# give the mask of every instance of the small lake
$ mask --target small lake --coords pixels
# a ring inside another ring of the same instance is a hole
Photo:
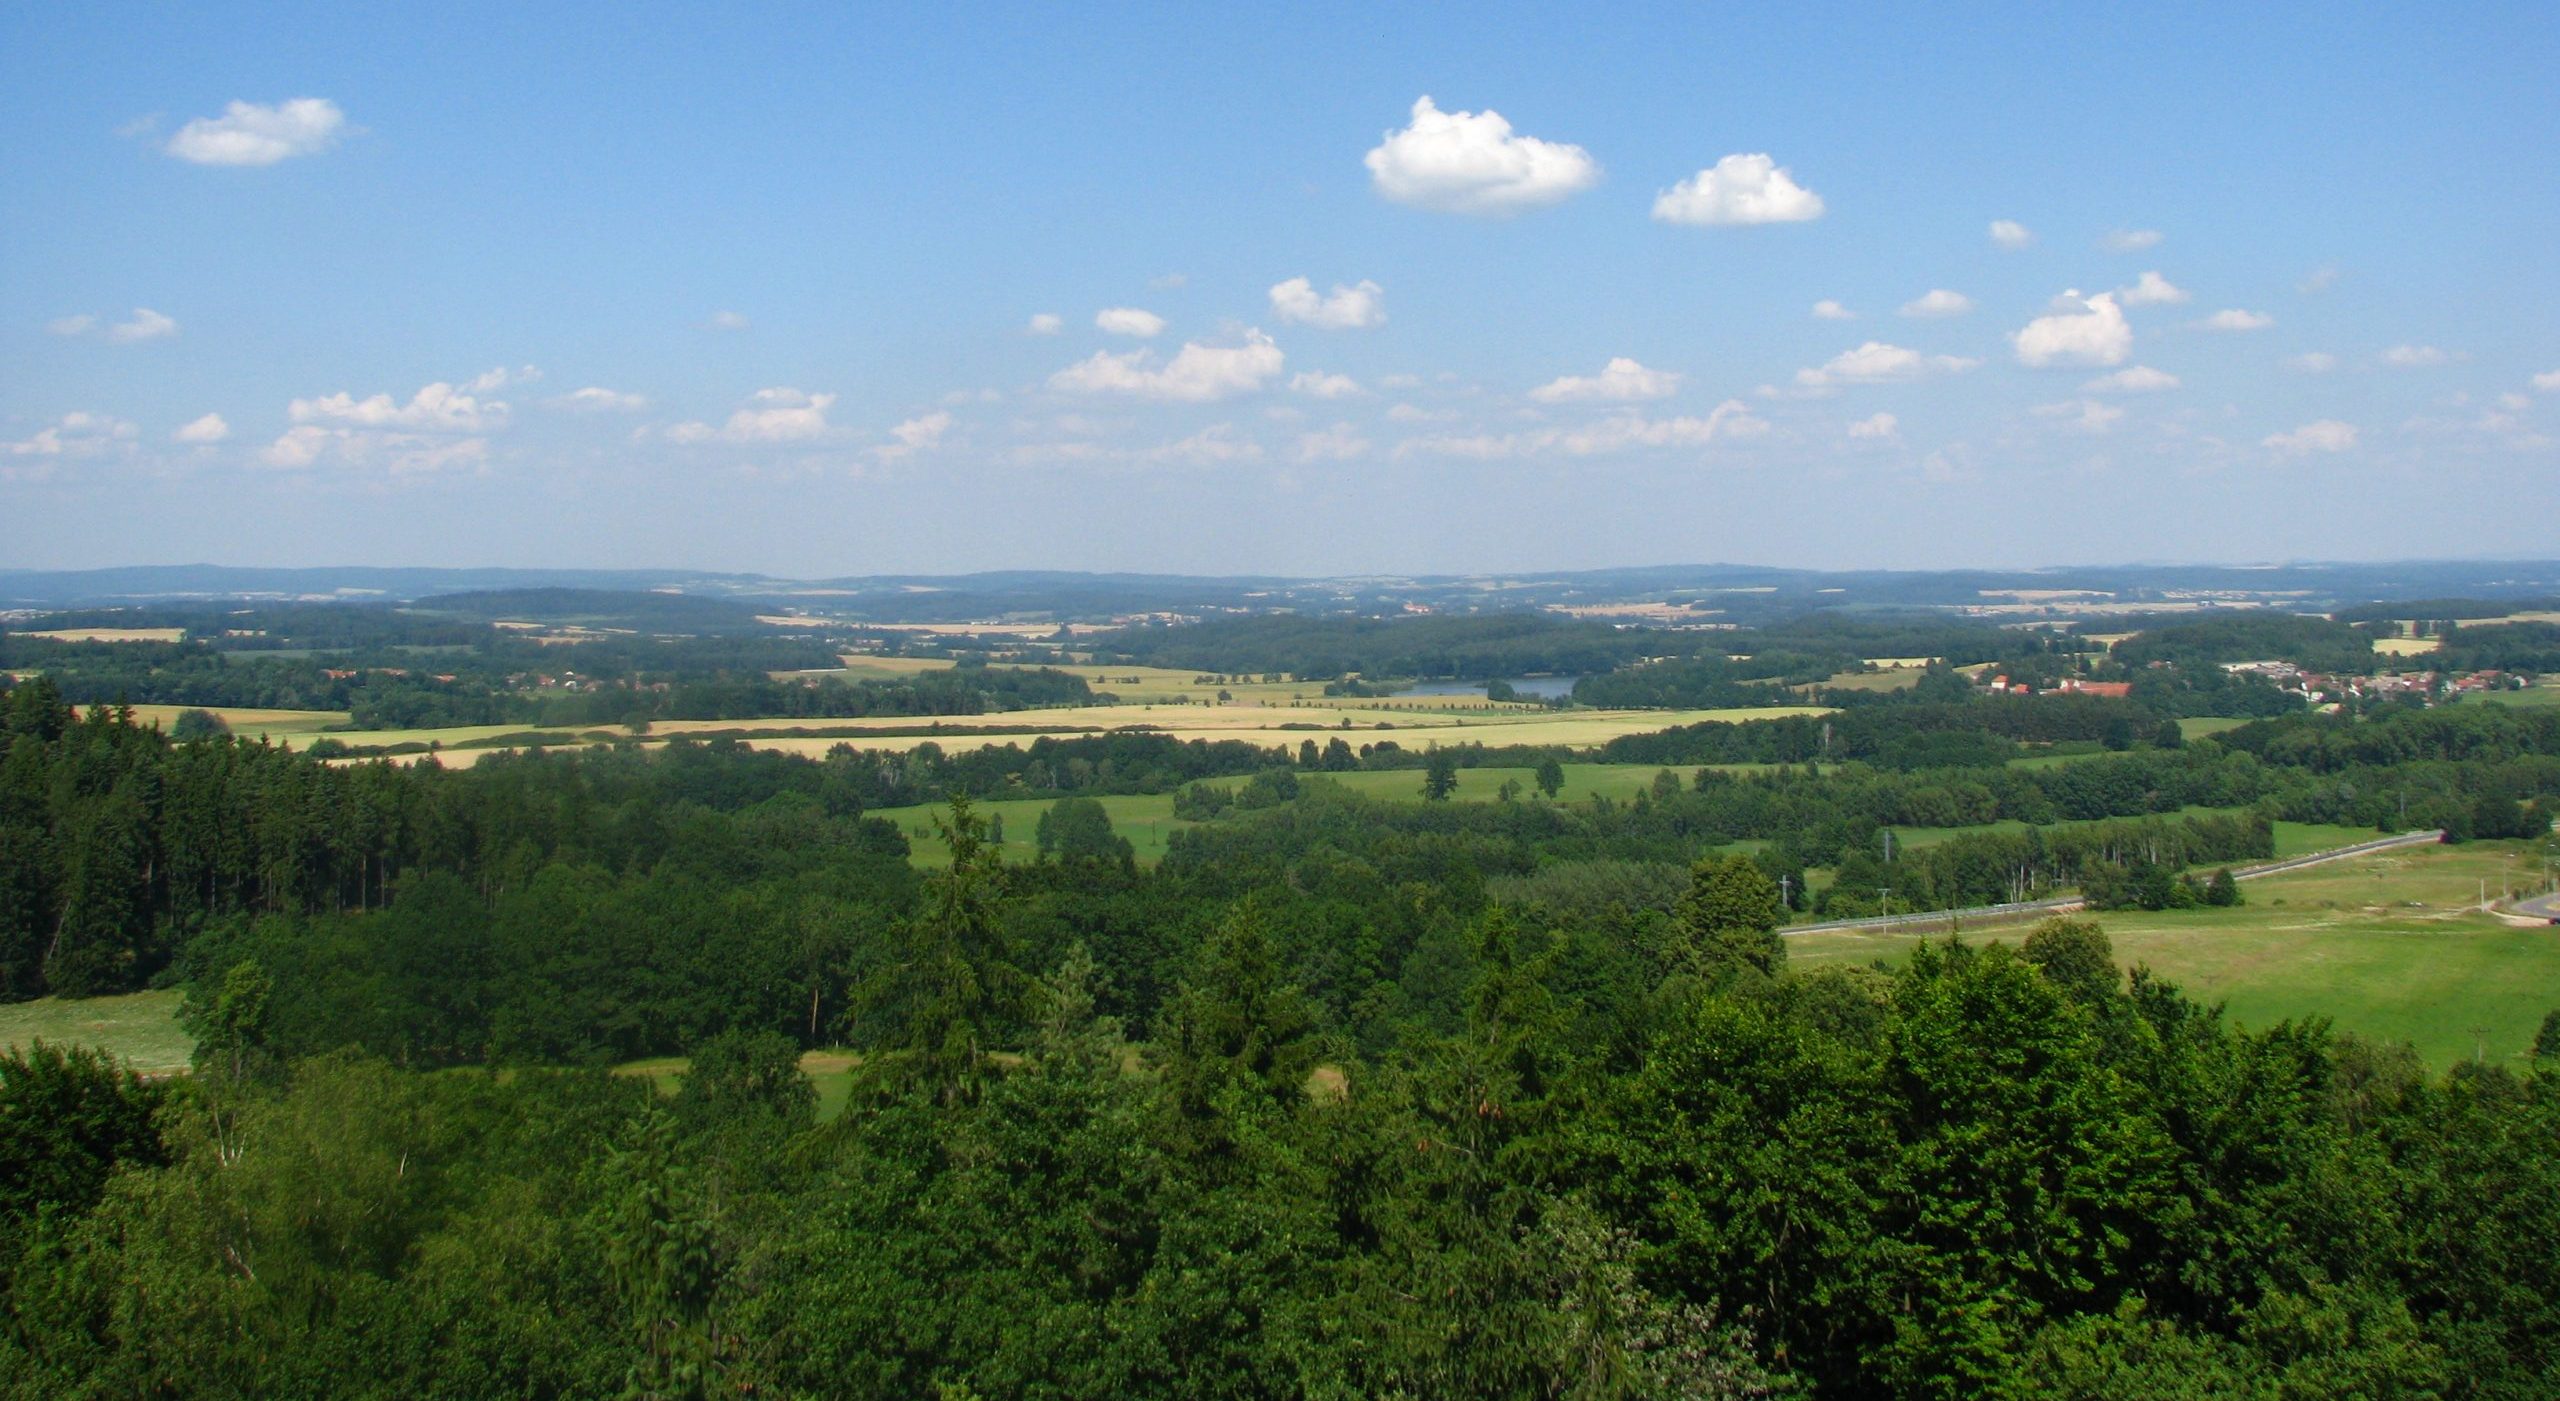
[[[1545,699],[1569,696],[1580,676],[1525,676],[1506,678],[1519,696]],[[1482,695],[1488,683],[1480,681],[1435,680],[1423,682],[1399,691],[1398,695],[1433,696]]]

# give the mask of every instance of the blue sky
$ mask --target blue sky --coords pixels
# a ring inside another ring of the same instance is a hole
[[[2337,14],[2338,7],[1446,8],[359,6],[95,6],[0,11],[0,530],[0,566],[133,563],[669,565],[813,574],[1041,567],[1217,572],[1473,571],[1713,560],[1840,567],[2547,554],[2560,465],[2559,11],[2527,5]]]

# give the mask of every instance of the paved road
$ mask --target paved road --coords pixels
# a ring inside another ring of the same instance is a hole
[[[1950,923],[2004,921],[2082,910],[2086,902],[2076,896],[2039,901],[1999,904],[1955,910],[1883,916],[1782,927],[1781,935],[1852,931],[1932,931],[1946,928]],[[2440,828],[2392,836],[2235,870],[2234,878],[2245,881],[2346,858],[2407,846],[2440,842],[2444,834]],[[2521,903],[2517,907],[2520,912],[2536,913]],[[2560,900],[2559,892],[2542,900]],[[2547,913],[2560,917],[2560,906]]]
[[[2513,913],[2560,923],[2560,890],[2549,894],[2516,901],[2510,908]]]

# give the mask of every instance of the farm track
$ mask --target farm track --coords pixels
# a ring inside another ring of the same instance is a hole
[[[2006,923],[2083,910],[2085,898],[2060,897],[2041,901],[2007,903],[1957,909],[1822,922],[1782,927],[1778,932],[1786,936],[1841,932],[1951,932],[1966,923]],[[2343,859],[2410,846],[2442,842],[2444,834],[2441,828],[2396,835],[2265,863],[2232,872],[2236,880],[2252,880]]]

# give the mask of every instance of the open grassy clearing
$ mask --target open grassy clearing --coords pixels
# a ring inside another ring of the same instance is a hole
[[[2560,686],[2546,683],[2522,690],[2478,692],[2472,699],[2497,704],[2533,708],[2560,706]]]
[[[2050,768],[2094,758],[2106,757],[2107,751],[2100,749],[2091,749],[2060,752],[2046,752],[2030,754],[2008,761],[2008,767],[2031,770]]]
[[[1116,833],[1130,841],[1140,864],[1150,866],[1162,859],[1171,833],[1196,824],[1173,817],[1173,794],[1107,795],[1096,799],[1110,816]],[[1008,862],[1025,863],[1037,859],[1037,825],[1055,798],[985,800],[972,802],[972,811],[992,822],[1002,819],[1002,853]],[[909,840],[914,864],[932,868],[948,867],[951,853],[935,826],[935,818],[947,816],[947,805],[937,803],[868,810],[865,815],[892,821]]]
[[[859,1054],[843,1048],[806,1051],[799,1060],[800,1071],[807,1076],[818,1093],[817,1116],[819,1122],[830,1122],[842,1113],[849,1098],[853,1072],[860,1062]],[[671,1097],[677,1094],[690,1065],[688,1057],[670,1056],[627,1062],[613,1067],[614,1075],[649,1079],[660,1096]]]
[[[1568,763],[1560,765],[1566,779],[1557,800],[1566,803],[1586,802],[1599,796],[1622,802],[1650,789],[1660,769],[1655,766],[1630,764]],[[1537,796],[1534,769],[1523,767],[1483,767],[1460,769],[1454,801],[1497,801],[1502,783],[1517,782],[1517,798],[1525,801]],[[1421,800],[1422,770],[1387,770],[1314,775],[1374,798]],[[1767,771],[1771,765],[1716,765],[1720,771],[1739,773]],[[1684,788],[1690,785],[1697,766],[1673,768]]]
[[[67,642],[150,642],[173,643],[183,640],[184,630],[180,628],[132,628],[96,627],[86,628],[20,631],[10,634],[16,636]]]
[[[2247,719],[2231,717],[2184,717],[2178,721],[2183,738],[2191,740],[2239,728],[2251,722]]]
[[[927,673],[954,669],[957,663],[947,658],[923,658],[845,654],[840,656],[841,667],[829,670],[779,673],[786,676],[817,677],[839,677],[847,681],[896,681]]]
[[[1027,744],[1039,734],[977,734],[981,729],[1042,727],[1039,732],[1064,737],[1136,726],[1160,730],[1185,740],[1241,740],[1257,744],[1295,746],[1307,737],[1322,741],[1337,735],[1356,746],[1390,738],[1409,751],[1437,744],[1540,745],[1589,748],[1623,736],[1709,721],[1734,723],[1827,712],[1823,707],[1776,707],[1678,711],[1628,710],[1555,712],[1536,709],[1399,714],[1343,707],[1140,706],[1021,711],[998,715],[897,720],[796,722],[803,728],[904,730],[939,723],[944,731],[926,735],[783,736],[771,733],[786,727],[775,722],[707,722],[657,726],[650,738],[685,732],[733,731],[755,748],[817,755],[842,742],[864,749],[906,750],[931,741],[950,753],[991,744]]]
[[[1917,685],[1924,675],[1921,670],[1902,668],[1865,672],[1845,672],[1835,675],[1822,684],[1827,688],[1865,692],[1886,692],[1908,689]]]
[[[2382,835],[2370,829],[2278,821],[2274,826],[2275,856],[2280,859],[2361,843]],[[1936,845],[1962,836],[1994,832],[2025,831],[2030,824],[2011,818],[1990,823],[1947,827],[1898,827],[1891,829],[1898,849],[1911,849]],[[2196,806],[2180,809],[2169,817],[2235,815],[2246,809]]]
[[[896,633],[923,636],[963,638],[985,637],[1018,640],[1042,640],[1055,637],[1063,629],[1073,636],[1089,635],[1113,630],[1112,625],[1085,623],[1016,623],[1000,622],[946,623],[833,620],[810,617],[774,618],[761,619],[769,623],[796,627],[829,626],[870,633]]]
[[[1152,865],[1161,859],[1172,833],[1197,824],[1173,816],[1173,794],[1107,796],[1099,798],[1119,835],[1130,839],[1140,865]],[[1566,779],[1558,801],[1575,804],[1600,796],[1623,802],[1650,787],[1658,770],[1652,766],[1573,763],[1562,765]],[[990,818],[1003,817],[1003,850],[1009,862],[1037,859],[1036,824],[1054,798],[980,800],[972,803],[973,811]],[[934,819],[948,811],[938,803],[870,810],[866,815],[890,820],[909,838],[916,864],[938,868],[948,865],[949,850],[934,828]],[[1300,775],[1309,782],[1327,781],[1378,800],[1422,802],[1423,771],[1414,769]],[[1518,783],[1519,801],[1537,801],[1534,770],[1521,767],[1462,768],[1454,801],[1493,802],[1505,780]],[[1202,780],[1208,784],[1240,788],[1244,778]],[[1716,766],[1730,772],[1748,772],[1768,766]],[[1686,784],[1694,769],[1675,770]]]
[[[2372,641],[2372,648],[2376,653],[2388,656],[2401,657],[2429,654],[2441,650],[2442,639],[2434,637],[2413,638],[2409,637],[2377,638]]]
[[[297,743],[316,736],[333,726],[343,726],[351,719],[345,711],[314,711],[236,707],[193,707],[172,705],[144,704],[130,706],[138,722],[168,731],[174,727],[177,717],[188,710],[203,709],[224,721],[235,735],[252,738],[262,736]]]
[[[2098,915],[2125,966],[2144,964],[2201,999],[2222,1001],[2240,1024],[2261,1028],[2286,1019],[2325,1017],[2358,1034],[2412,1043],[2434,1068],[2477,1055],[2513,1065],[2529,1047],[2544,1014],[2560,1004],[2560,928],[2515,926],[2476,909],[2483,881],[2494,898],[2506,879],[2520,884],[2536,872],[2522,843],[2403,848],[2249,882],[2248,905],[2238,908]],[[1859,932],[1802,935],[1789,940],[1790,960],[1806,967],[1831,962],[1900,961],[1917,937]],[[2313,843],[2312,849],[2372,835],[2355,829],[2320,829],[2285,824],[2278,847]],[[2011,927],[1973,937],[2017,942],[2026,931]]]
[[[23,1048],[39,1039],[52,1044],[88,1046],[108,1052],[145,1074],[166,1074],[188,1068],[194,1041],[177,1024],[176,1013],[184,995],[173,989],[77,1000],[50,997],[22,1003],[0,1004],[0,1050]]]

